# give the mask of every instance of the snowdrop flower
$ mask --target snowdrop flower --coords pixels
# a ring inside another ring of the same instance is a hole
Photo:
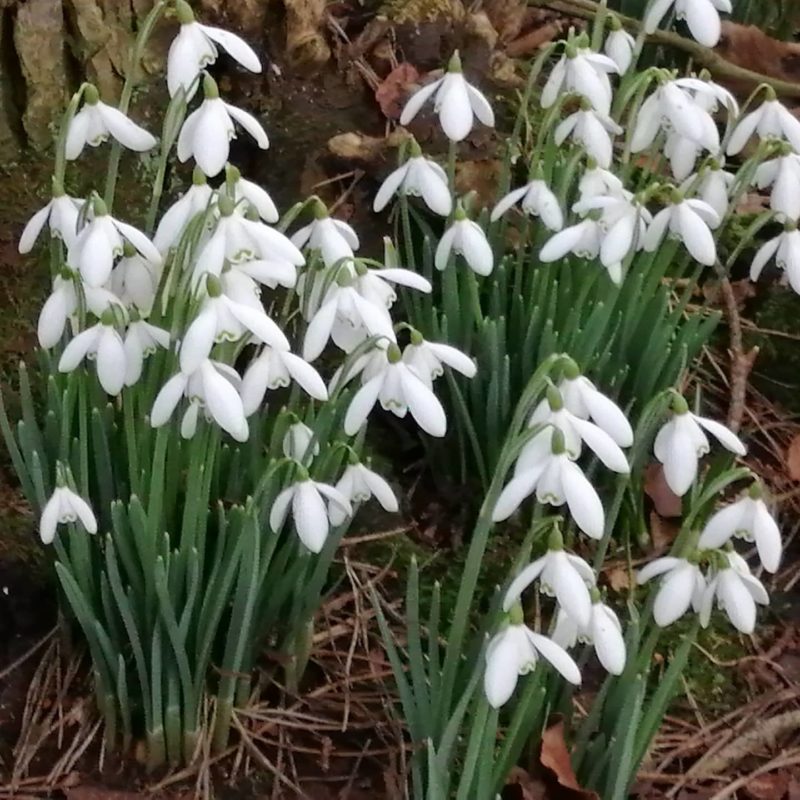
[[[334,488],[354,506],[366,502],[374,497],[385,511],[393,513],[398,512],[399,506],[396,496],[387,481],[381,476],[363,464],[356,462],[351,462],[346,468],[342,476]],[[330,522],[336,526],[341,525],[346,519],[341,508],[332,505],[329,510]]]
[[[168,349],[170,344],[170,336],[169,332],[151,324],[142,319],[135,313],[126,331],[124,339],[125,367],[124,386],[134,386],[141,376],[144,361],[147,356],[156,352],[158,348]]]
[[[302,422],[297,422],[290,425],[283,439],[282,446],[283,452],[286,457],[301,463],[305,459],[307,454],[314,456],[318,456],[320,448],[318,441],[314,441],[314,435],[313,430]],[[308,452],[313,440],[314,446],[310,453]]]
[[[572,414],[581,419],[590,419],[621,447],[629,447],[633,444],[634,436],[631,426],[621,409],[611,400],[599,391],[591,381],[580,373],[578,366],[570,358],[564,368],[564,377],[558,385],[566,407]]]
[[[240,171],[235,167],[227,164],[226,171],[226,182],[231,188],[233,198],[238,208],[240,203],[247,209],[252,209],[264,222],[272,224],[279,222],[280,215],[274,202],[267,191],[255,183],[241,177]]]
[[[612,91],[609,74],[619,74],[619,68],[612,58],[594,52],[587,48],[568,43],[565,49],[565,53],[553,69],[542,91],[541,102],[543,108],[551,108],[563,94],[573,93],[581,95],[600,115],[607,116],[611,111]]]
[[[328,341],[332,336],[339,346],[346,350],[350,349],[347,345],[352,343],[348,334],[357,334],[356,342],[368,336],[381,336],[393,342],[395,337],[390,316],[384,306],[377,306],[364,298],[357,292],[352,277],[346,270],[341,270],[336,284],[331,286],[324,300],[308,325],[303,345],[303,358],[309,362],[315,360],[323,351]],[[340,329],[337,336],[337,323]],[[358,332],[364,332],[363,338]]]
[[[713,159],[707,166],[701,169],[700,173],[690,176],[680,188],[680,192],[685,192],[694,187],[697,198],[708,204],[716,213],[721,223],[727,214],[730,206],[729,199],[730,191],[736,177],[731,173],[725,170],[719,161]],[[711,224],[712,231],[719,226]]]
[[[665,627],[673,623],[687,612],[690,606],[697,612],[701,609],[703,596],[706,589],[706,581],[698,565],[686,559],[669,556],[655,559],[638,572],[637,581],[640,585],[658,576],[663,576],[655,600],[653,612],[655,622],[661,627]]]
[[[385,208],[394,194],[417,196],[421,197],[430,210],[441,216],[447,217],[452,212],[452,199],[446,173],[436,162],[424,158],[418,144],[412,140],[409,151],[410,157],[403,165],[388,175],[377,192],[373,205],[374,212],[380,212]]]
[[[759,482],[754,482],[747,493],[737,501],[719,510],[709,519],[698,541],[698,547],[702,549],[715,549],[723,547],[732,537],[737,536],[755,542],[762,565],[769,573],[775,573],[779,566],[782,553],[781,535],[777,524],[763,500],[763,490]]]
[[[182,87],[189,101],[197,88],[195,82],[201,71],[216,61],[218,54],[217,45],[221,46],[228,54],[242,66],[252,72],[261,73],[261,65],[257,55],[245,41],[233,33],[196,22],[191,7],[183,0],[178,0],[175,4],[176,15],[181,25],[180,31],[170,46],[167,65],[167,83],[170,96],[174,96]]]
[[[732,10],[731,0],[653,0],[644,18],[644,29],[649,34],[654,33],[672,6],[678,20],[685,20],[693,37],[700,43],[707,47],[714,47],[718,44],[721,34],[721,21],[719,15],[719,10],[730,14]]]
[[[524,446],[516,463],[515,474],[520,474],[551,454],[553,436],[556,429],[563,435],[565,451],[573,461],[581,455],[583,443],[587,445],[607,468],[620,474],[628,474],[630,469],[625,455],[610,435],[596,425],[573,414],[565,407],[562,395],[555,387],[550,387],[545,400],[541,401],[534,411],[529,421],[529,427],[546,426]]]
[[[329,217],[327,209],[321,201],[316,201],[315,206],[315,218],[313,222],[297,231],[291,238],[292,243],[299,249],[306,247],[310,249],[319,251],[325,266],[330,267],[346,260],[353,260],[355,250],[359,249],[359,239],[352,227],[342,221]]]
[[[652,215],[630,192],[624,192],[620,194],[607,196],[596,196],[578,201],[573,207],[573,211],[582,215],[599,212],[598,222],[602,233],[602,240],[599,253],[601,263],[606,267],[613,282],[618,285],[622,282],[622,263],[627,256],[642,249],[648,226],[653,220]]]
[[[162,216],[153,239],[153,243],[164,256],[171,247],[176,246],[189,223],[200,213],[207,209],[213,196],[213,191],[207,183],[205,175],[199,167],[194,167],[192,185]]]
[[[581,202],[596,196],[622,196],[625,191],[622,181],[614,174],[598,165],[595,159],[589,157],[586,171],[580,179],[578,189]]]
[[[540,655],[548,662],[568,681],[576,685],[581,683],[581,675],[577,665],[564,649],[547,637],[533,632],[521,622],[511,622],[490,640],[486,653],[486,668],[484,676],[484,693],[490,705],[496,709],[502,707],[512,696],[520,676],[534,671]]]
[[[757,134],[761,140],[787,140],[795,152],[800,152],[800,120],[791,113],[780,101],[776,99],[774,91],[768,89],[766,101],[756,110],[747,114],[740,120],[729,141],[727,151],[730,156],[740,153],[753,135]]]
[[[98,323],[75,336],[65,347],[58,364],[59,372],[66,373],[74,371],[85,358],[95,359],[98,379],[103,389],[110,395],[116,396],[122,390],[126,373],[126,355],[123,341],[114,324],[114,313],[108,310]]]
[[[550,537],[549,548],[544,555],[534,561],[523,569],[510,585],[504,597],[503,610],[507,611],[518,602],[521,595],[535,580],[539,579],[539,588],[542,593],[555,597],[560,606],[582,627],[589,626],[591,619],[592,603],[589,587],[595,587],[595,575],[588,563],[579,557],[564,551],[560,531],[554,530]]]
[[[328,393],[323,380],[312,366],[298,356],[288,351],[266,345],[251,362],[243,375],[241,393],[245,414],[249,416],[257,411],[263,400],[267,390],[288,387],[293,379],[310,397],[320,401],[327,401]]]
[[[601,601],[599,593],[596,589],[592,589],[592,602],[590,620],[588,626],[580,626],[563,608],[559,609],[556,619],[556,624],[552,634],[553,641],[567,650],[572,649],[578,641],[593,646],[601,664],[610,674],[619,675],[623,672],[626,660],[626,648],[620,622],[615,612]]]
[[[800,184],[800,156],[792,152],[788,152],[779,157],[761,164],[756,171],[755,182],[760,190],[772,186],[770,201],[770,208],[787,220],[797,220],[800,215],[800,192],[798,188]]]
[[[720,225],[720,219],[715,210],[707,203],[698,199],[684,199],[680,193],[675,191],[671,199],[671,203],[655,215],[644,239],[644,249],[648,252],[654,252],[658,249],[667,233],[682,241],[693,258],[700,263],[707,266],[713,266],[717,257],[716,246],[711,229]]]
[[[83,92],[84,105],[70,121],[65,144],[65,156],[67,160],[73,160],[78,158],[87,144],[95,148],[111,136],[123,146],[137,152],[147,151],[156,145],[156,139],[147,131],[130,120],[124,113],[100,101],[97,88],[88,83]]]
[[[150,416],[150,425],[155,428],[166,424],[184,395],[190,402],[181,422],[181,435],[187,439],[192,438],[196,430],[197,419],[200,409],[204,409],[207,416],[239,442],[245,442],[250,434],[238,388],[240,381],[235,371],[226,365],[206,358],[191,375],[180,371],[166,382],[155,399]]]
[[[236,269],[249,275],[260,283],[272,278],[284,281],[282,265],[297,267],[305,265],[305,259],[297,247],[283,234],[259,221],[251,220],[235,213],[233,201],[224,194],[218,198],[218,210],[220,215],[213,232],[198,254],[194,267],[193,277],[196,283],[206,274],[220,277],[226,260]]]
[[[450,60],[447,71],[444,76],[419,90],[411,97],[404,108],[400,118],[400,124],[406,126],[410,123],[429,99],[434,97],[434,109],[437,114],[444,133],[451,141],[458,142],[466,138],[472,129],[475,117],[486,126],[494,128],[495,120],[493,110],[484,95],[464,78],[459,54],[457,50]]]
[[[397,297],[394,286],[398,285],[417,290],[427,294],[432,291],[432,285],[426,278],[410,270],[389,266],[381,268],[368,268],[364,263],[358,262],[354,264],[355,276],[354,286],[356,290],[364,299],[377,306],[382,306],[387,309],[391,308]]]
[[[477,367],[472,359],[454,347],[446,344],[426,341],[418,331],[414,330],[411,333],[411,341],[405,348],[403,352],[403,361],[430,387],[436,379],[444,375],[444,367],[447,366],[468,378],[474,377],[477,371]]]
[[[426,383],[409,365],[403,362],[400,350],[395,343],[383,349],[379,348],[373,351],[365,362],[361,376],[362,385],[352,399],[345,416],[344,425],[345,433],[350,436],[355,435],[365,422],[376,402],[380,402],[381,407],[403,419],[409,413],[424,431],[433,437],[444,437],[447,426],[445,412],[439,400]]]
[[[784,271],[790,285],[794,291],[800,294],[800,233],[795,222],[790,222],[785,224],[783,232],[760,247],[752,263],[750,271],[750,279],[756,282],[768,262],[774,257],[778,267]]]
[[[611,165],[613,154],[613,144],[612,135],[618,135],[622,133],[622,128],[609,117],[589,107],[582,107],[580,110],[570,115],[555,128],[554,140],[559,147],[569,136],[578,144],[602,167],[608,169]]]
[[[720,147],[719,132],[709,111],[698,102],[688,90],[694,83],[688,85],[678,80],[664,81],[645,101],[640,108],[631,142],[631,151],[638,154],[651,146],[662,128],[697,145],[713,153],[717,153]]]
[[[217,175],[224,167],[228,159],[231,139],[236,137],[234,121],[247,131],[253,138],[260,149],[267,149],[269,145],[268,136],[256,118],[244,111],[224,102],[219,96],[217,84],[210,76],[206,75],[203,81],[204,94],[205,98],[201,106],[189,115],[182,126],[178,139],[177,150],[178,158],[182,163],[193,157],[200,168],[209,178]]]
[[[248,306],[223,294],[220,280],[209,274],[206,283],[208,295],[200,312],[188,327],[180,349],[180,370],[188,375],[196,371],[202,362],[208,359],[215,342],[224,341],[237,341],[246,333],[250,333],[262,343],[285,350],[289,350],[289,341],[253,295],[253,305]]]
[[[748,635],[754,633],[757,613],[756,604],[765,605],[769,604],[769,596],[762,583],[752,575],[746,562],[733,551],[721,555],[726,565],[718,571],[710,581],[704,592],[699,613],[701,625],[706,628],[709,623],[713,605],[715,599],[719,609],[727,615],[732,625],[740,632]]]
[[[590,537],[596,539],[602,538],[605,524],[604,509],[597,493],[580,468],[567,452],[564,433],[556,427],[551,436],[549,453],[542,446],[527,452],[514,476],[501,492],[492,515],[493,522],[499,522],[508,519],[519,507],[523,501],[535,491],[539,502],[559,507],[566,503],[577,526]],[[613,453],[605,451],[598,438],[591,446],[597,446],[605,459],[612,463]]]
[[[58,524],[65,524],[80,521],[87,533],[93,534],[97,532],[97,522],[90,506],[85,500],[66,486],[58,486],[45,505],[40,518],[39,531],[41,540],[45,545],[53,542]]]
[[[664,476],[669,487],[677,496],[683,496],[689,489],[697,476],[699,459],[710,451],[709,443],[704,430],[711,434],[728,450],[738,456],[745,456],[746,448],[735,434],[719,422],[696,415],[689,411],[687,402],[681,396],[676,396],[672,404],[673,416],[659,431],[654,441],[654,452],[657,459],[664,467]]]
[[[521,200],[521,207],[524,213],[530,216],[539,216],[546,227],[555,232],[562,230],[564,222],[562,210],[556,197],[544,181],[536,179],[518,189],[513,190],[497,203],[491,215],[491,221],[496,221],[514,205]]]
[[[494,255],[485,233],[480,225],[469,219],[460,204],[456,210],[453,223],[442,236],[436,250],[435,257],[435,265],[437,269],[444,270],[450,261],[451,255],[456,254],[461,255],[471,269],[477,274],[484,276],[491,274],[494,266]]]
[[[77,235],[77,226],[80,209],[84,201],[79,199],[68,196],[60,185],[54,183],[52,199],[42,208],[33,215],[24,228],[19,241],[18,250],[22,255],[30,252],[44,227],[48,225],[51,236],[62,239],[67,247],[71,246]]]
[[[598,218],[599,214],[588,217],[580,222],[557,233],[548,240],[542,248],[539,255],[539,260],[543,263],[550,263],[560,260],[570,253],[587,260],[595,260],[599,255],[603,234]]]
[[[129,242],[123,242],[123,256],[112,270],[110,281],[111,291],[127,306],[137,308],[139,312],[145,315],[149,314],[155,300],[161,273],[161,265],[152,264],[139,254]]]
[[[301,467],[298,471],[297,481],[279,493],[274,502],[270,513],[269,522],[273,531],[279,532],[291,508],[291,514],[297,534],[303,544],[313,553],[320,553],[328,536],[330,527],[329,514],[334,508],[346,518],[352,516],[352,508],[347,498],[334,487],[310,479],[306,470]]]
[[[155,266],[160,267],[162,263],[162,257],[150,240],[136,228],[112,217],[108,212],[105,203],[96,197],[93,202],[93,216],[78,234],[68,251],[67,260],[69,265],[80,272],[81,276],[90,287],[100,287],[109,279],[115,258],[123,254],[125,241],[129,242],[144,258]]]
[[[616,16],[611,16],[611,31],[604,42],[604,50],[617,66],[619,74],[625,74],[631,66],[636,46],[635,38],[625,30]]]

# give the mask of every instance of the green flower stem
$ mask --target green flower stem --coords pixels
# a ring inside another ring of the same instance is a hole
[[[133,50],[132,57],[127,67],[126,79],[121,94],[118,108],[122,113],[127,115],[135,86],[138,82],[138,73],[144,50],[155,27],[165,9],[168,4],[168,0],[158,0],[146,17],[138,34]],[[115,140],[111,146],[104,196],[105,201],[110,213],[113,205],[118,175],[121,152],[121,145]]]

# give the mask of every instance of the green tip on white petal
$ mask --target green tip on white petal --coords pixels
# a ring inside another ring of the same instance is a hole
[[[90,83],[84,85],[83,95],[84,101],[89,105],[96,105],[99,101],[99,93],[96,87]]]
[[[175,0],[175,12],[178,20],[182,25],[191,23],[195,21],[195,17],[192,9],[188,2],[184,0]]]
[[[218,201],[218,208],[221,216],[228,217],[233,214],[235,205],[233,201],[228,195],[220,195]]]
[[[775,90],[772,86],[764,84],[765,100],[768,102],[773,102],[777,99],[777,95]]]
[[[548,403],[552,411],[559,411],[563,409],[564,405],[563,398],[559,390],[551,383],[547,388],[547,392],[546,394]]]
[[[450,59],[448,65],[448,72],[455,73],[462,73],[462,63],[459,51],[455,50]]]
[[[454,220],[457,222],[463,221],[467,219],[467,214],[461,202],[459,201],[456,207],[454,214]]]
[[[137,252],[135,247],[127,240],[123,242],[123,256],[126,258],[132,258]]]
[[[216,82],[207,72],[203,79],[203,88],[205,99],[215,99],[219,98],[219,90]]]
[[[682,415],[688,413],[689,409],[688,403],[683,396],[676,392],[675,392],[672,399],[671,408],[674,413],[678,415]]]
[[[678,188],[673,186],[674,187],[670,187],[669,194],[669,202],[674,205],[680,204],[684,199],[684,195]]]
[[[524,612],[520,602],[516,602],[509,610],[508,617],[509,622],[513,625],[517,625],[524,624]]]
[[[93,212],[95,217],[99,217],[104,216],[108,214],[107,206],[103,199],[96,195],[93,199],[92,204]]]
[[[573,59],[577,57],[578,53],[578,49],[575,43],[569,41],[565,48],[565,54],[568,59]]]
[[[589,592],[591,600],[593,604],[597,604],[602,602],[602,596],[598,587],[596,585],[589,588]]]
[[[206,289],[210,298],[217,298],[221,296],[223,292],[222,284],[219,279],[214,275],[208,274],[206,278]]]
[[[574,380],[581,376],[581,372],[579,366],[571,357],[565,356],[562,361],[561,366],[564,377],[569,380]]]
[[[199,166],[195,166],[193,170],[192,177],[192,184],[196,186],[206,185],[207,179],[205,175]]]
[[[318,197],[313,197],[313,208],[314,218],[317,220],[325,219],[329,217],[329,213],[326,204]]]
[[[417,330],[411,327],[410,334],[410,338],[411,344],[415,346],[421,346],[424,342],[424,338],[422,334]]]
[[[553,432],[551,442],[551,452],[555,455],[560,455],[566,452],[565,438],[563,433],[558,427],[553,427]]]
[[[402,355],[400,349],[397,344],[391,343],[387,349],[387,359],[390,364],[396,364],[400,362],[402,358]]]

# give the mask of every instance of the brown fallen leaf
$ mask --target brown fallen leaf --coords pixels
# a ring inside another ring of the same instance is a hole
[[[541,781],[532,777],[527,771],[519,767],[514,767],[509,774],[506,785],[503,790],[502,795],[502,800],[546,800],[546,789],[545,784]]]
[[[789,788],[790,774],[786,771],[778,771],[756,776],[743,788],[743,795],[750,800],[777,800],[784,797]]]
[[[532,30],[527,33],[508,43],[506,47],[506,52],[509,57],[516,58],[533,53],[544,45],[548,44],[558,37],[561,32],[561,27],[555,23],[548,23],[540,28]]]
[[[797,434],[792,440],[789,446],[787,456],[787,465],[788,473],[791,479],[796,481],[800,481],[800,434]]]
[[[402,62],[394,69],[388,75],[375,90],[375,97],[384,115],[389,119],[395,120],[399,119],[404,105],[410,93],[411,88],[419,82],[419,72],[413,65],[407,62]]]
[[[462,195],[471,192],[475,192],[477,208],[491,207],[495,201],[500,178],[502,171],[502,163],[498,160],[478,159],[476,160],[459,160],[456,167],[455,183],[457,192]]]
[[[595,792],[582,788],[578,782],[571,764],[570,754],[567,748],[564,736],[564,720],[558,720],[544,731],[542,738],[540,760],[543,767],[550,771],[558,786],[550,786],[547,796],[549,800],[600,800]]]
[[[776,40],[755,26],[747,26],[727,21],[722,25],[722,35],[716,51],[727,60],[736,65],[763,75],[790,82],[800,80],[800,44]],[[753,87],[748,85],[740,88],[748,90]]]
[[[629,589],[631,585],[631,576],[627,566],[616,566],[604,571],[604,575],[608,586],[616,593],[620,593]]]
[[[652,542],[656,550],[666,550],[675,540],[680,530],[680,523],[672,521],[661,516],[654,510],[650,514],[650,532]],[[681,514],[675,514],[676,518]]]
[[[673,518],[682,516],[682,501],[668,486],[665,479],[662,465],[655,462],[653,462],[646,467],[644,491],[653,502],[657,514],[664,518]]]

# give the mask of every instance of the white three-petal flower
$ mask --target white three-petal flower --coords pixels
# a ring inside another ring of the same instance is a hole
[[[61,486],[56,488],[44,507],[40,518],[39,531],[41,540],[45,545],[53,542],[58,524],[63,524],[75,522],[79,520],[88,533],[93,534],[97,532],[97,522],[90,506],[85,500],[66,486]]]

